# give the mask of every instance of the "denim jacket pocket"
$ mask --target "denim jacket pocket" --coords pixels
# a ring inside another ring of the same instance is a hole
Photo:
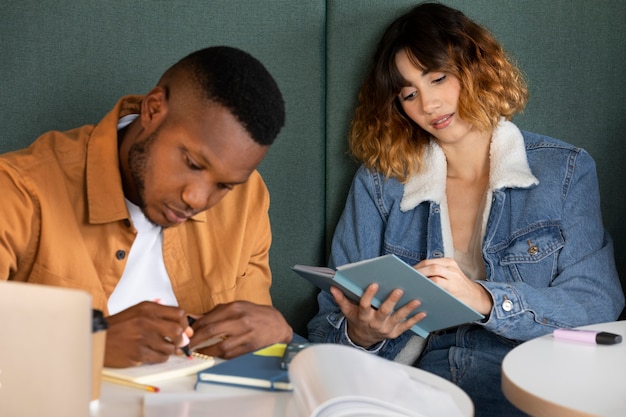
[[[515,234],[506,244],[488,251],[496,255],[499,266],[507,272],[508,280],[527,282],[535,286],[548,286],[556,274],[559,250],[563,248],[565,241],[560,228],[560,222],[542,222],[529,226],[519,233]]]
[[[425,253],[415,251],[411,251],[403,248],[395,247],[385,244],[384,249],[382,255],[392,254],[396,256],[409,265],[412,266],[416,264],[422,260],[426,258]]]

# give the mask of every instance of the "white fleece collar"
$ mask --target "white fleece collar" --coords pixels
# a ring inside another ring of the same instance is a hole
[[[503,188],[525,188],[539,183],[538,179],[533,175],[528,164],[523,137],[519,129],[511,122],[501,119],[493,132],[490,153],[490,165],[489,196],[493,190]],[[431,141],[424,155],[422,170],[409,178],[404,187],[403,196],[400,207],[403,212],[411,210],[424,201],[433,201],[440,204],[445,204],[445,190],[447,170],[446,158],[442,149],[435,141]]]

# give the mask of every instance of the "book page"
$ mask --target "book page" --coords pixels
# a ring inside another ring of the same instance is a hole
[[[307,280],[322,290],[326,291],[330,291],[330,287],[333,286],[338,288],[343,292],[346,297],[354,302],[358,303],[362,291],[358,293],[355,293],[334,279],[335,275],[335,271],[326,267],[320,267],[300,265],[294,265],[291,269],[299,275]]]
[[[156,395],[146,395],[144,398],[143,417],[170,417],[174,416],[187,417],[213,417],[218,416],[241,417],[257,417],[296,416],[289,393],[268,393],[264,392],[248,394],[246,390],[240,390],[237,394],[223,395],[213,394],[209,392],[203,393],[160,393]]]
[[[212,357],[193,352],[191,358],[181,355],[172,355],[166,362],[154,364],[146,364],[132,367],[122,368],[112,368],[104,367],[102,373],[106,376],[145,384],[171,378],[189,375],[193,374],[201,370],[211,367],[215,362],[214,358]]]
[[[303,350],[294,358],[289,370],[290,379],[294,387],[294,400],[300,416],[323,417],[332,415],[351,416],[400,416],[413,417],[434,416],[449,417],[462,416],[461,412],[449,393],[411,378],[401,365],[354,348],[335,344],[318,344]]]
[[[310,266],[297,264],[292,267],[292,269],[310,272],[326,275],[331,278],[335,275],[335,271],[332,269],[327,267],[317,266]]]

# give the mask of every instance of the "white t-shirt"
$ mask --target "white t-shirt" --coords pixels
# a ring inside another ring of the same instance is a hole
[[[128,255],[126,267],[120,280],[108,300],[108,309],[110,314],[115,314],[142,301],[153,301],[158,299],[164,305],[178,305],[163,261],[162,248],[163,228],[152,223],[147,219],[139,207],[126,199],[126,204],[134,226],[137,231],[137,235]],[[139,115],[128,115],[119,120],[118,129],[125,127]]]

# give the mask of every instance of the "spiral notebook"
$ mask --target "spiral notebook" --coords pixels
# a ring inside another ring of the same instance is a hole
[[[103,367],[103,379],[113,382],[117,380],[133,382],[139,384],[150,384],[168,379],[195,374],[214,365],[215,361],[213,357],[194,352],[191,359],[183,355],[172,355],[166,362],[154,364],[148,364],[125,368],[113,368]]]
[[[0,280],[0,416],[23,417],[41,416],[52,417],[84,417],[89,415],[89,405],[91,398],[91,327],[92,309],[91,296],[85,291],[27,283]]]

